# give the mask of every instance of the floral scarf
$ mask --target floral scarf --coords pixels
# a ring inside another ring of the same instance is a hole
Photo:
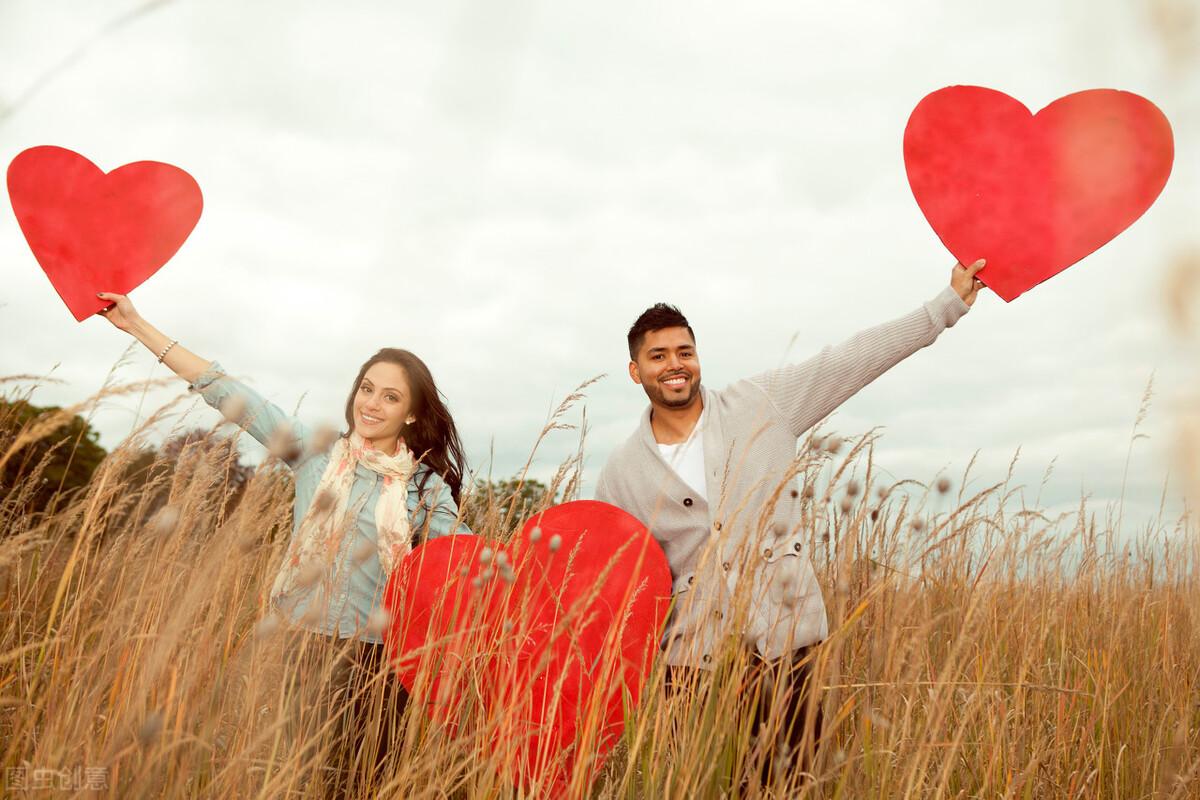
[[[309,507],[296,533],[292,538],[271,592],[272,602],[278,601],[298,588],[310,588],[327,573],[334,563],[357,510],[347,508],[357,465],[361,464],[382,477],[382,489],[375,508],[378,554],[383,571],[386,576],[412,547],[407,505],[408,482],[415,469],[413,454],[401,443],[396,454],[390,456],[373,447],[353,431],[349,436],[339,438],[332,447],[328,463]]]

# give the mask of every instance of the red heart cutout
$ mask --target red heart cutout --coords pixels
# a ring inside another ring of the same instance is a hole
[[[495,723],[494,748],[503,755],[509,778],[530,790],[561,797],[573,779],[589,786],[623,730],[625,703],[636,704],[654,658],[670,602],[671,576],[665,554],[640,522],[619,508],[597,501],[575,501],[556,506],[530,519],[520,534],[504,547],[469,534],[438,538],[413,550],[392,573],[383,601],[393,620],[385,636],[400,680],[436,720],[454,732],[473,708],[476,720]]]
[[[202,197],[198,184],[188,173],[169,164],[149,161],[130,163],[106,174],[81,155],[60,147],[40,146],[24,150],[9,165],[7,176],[10,199],[20,226],[39,264],[75,318],[80,321],[109,305],[95,295],[101,291],[127,294],[160,269],[178,250],[197,224],[202,210]]]
[[[985,257],[987,264],[977,277],[1007,302],[1075,263],[1116,237],[1148,209],[1166,184],[1173,162],[1173,137],[1169,121],[1153,103],[1133,93],[1104,89],[1085,91],[1062,97],[1034,115],[1018,101],[999,91],[973,86],[956,86],[939,90],[925,97],[913,111],[904,133],[904,156],[909,182],[920,208],[943,243],[963,265]]]

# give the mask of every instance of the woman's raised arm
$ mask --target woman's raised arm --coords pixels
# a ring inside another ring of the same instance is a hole
[[[245,429],[249,434],[294,469],[311,454],[312,435],[301,421],[290,416],[244,383],[224,374],[219,364],[203,359],[185,348],[142,319],[127,296],[100,292],[99,297],[115,304],[102,313],[115,327],[132,335],[145,345],[161,362],[189,383],[189,389],[198,392],[209,405],[217,409],[231,421]]]
[[[191,384],[211,366],[210,362],[191,352],[142,319],[130,300],[124,295],[101,292],[97,296],[114,304],[100,313],[117,328],[132,335],[144,345],[164,364],[179,376]]]

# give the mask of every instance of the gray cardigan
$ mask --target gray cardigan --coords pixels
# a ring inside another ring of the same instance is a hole
[[[675,604],[664,640],[666,662],[673,665],[709,666],[722,638],[738,634],[767,659],[824,639],[829,633],[825,606],[807,550],[795,480],[798,438],[858,391],[912,353],[928,345],[969,310],[967,305],[950,286],[906,316],[863,331],[837,346],[827,346],[812,359],[741,380],[719,391],[702,388],[706,412],[703,436],[707,493],[700,498],[661,457],[651,429],[648,407],[636,431],[612,453],[599,476],[595,498],[623,508],[646,524],[667,555],[674,581]]]

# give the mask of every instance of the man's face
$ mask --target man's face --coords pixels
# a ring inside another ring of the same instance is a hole
[[[668,408],[687,408],[697,399],[700,390],[701,372],[694,342],[686,327],[671,327],[649,332],[645,336],[635,361],[630,362],[629,371],[632,380],[643,387],[652,404]]]

